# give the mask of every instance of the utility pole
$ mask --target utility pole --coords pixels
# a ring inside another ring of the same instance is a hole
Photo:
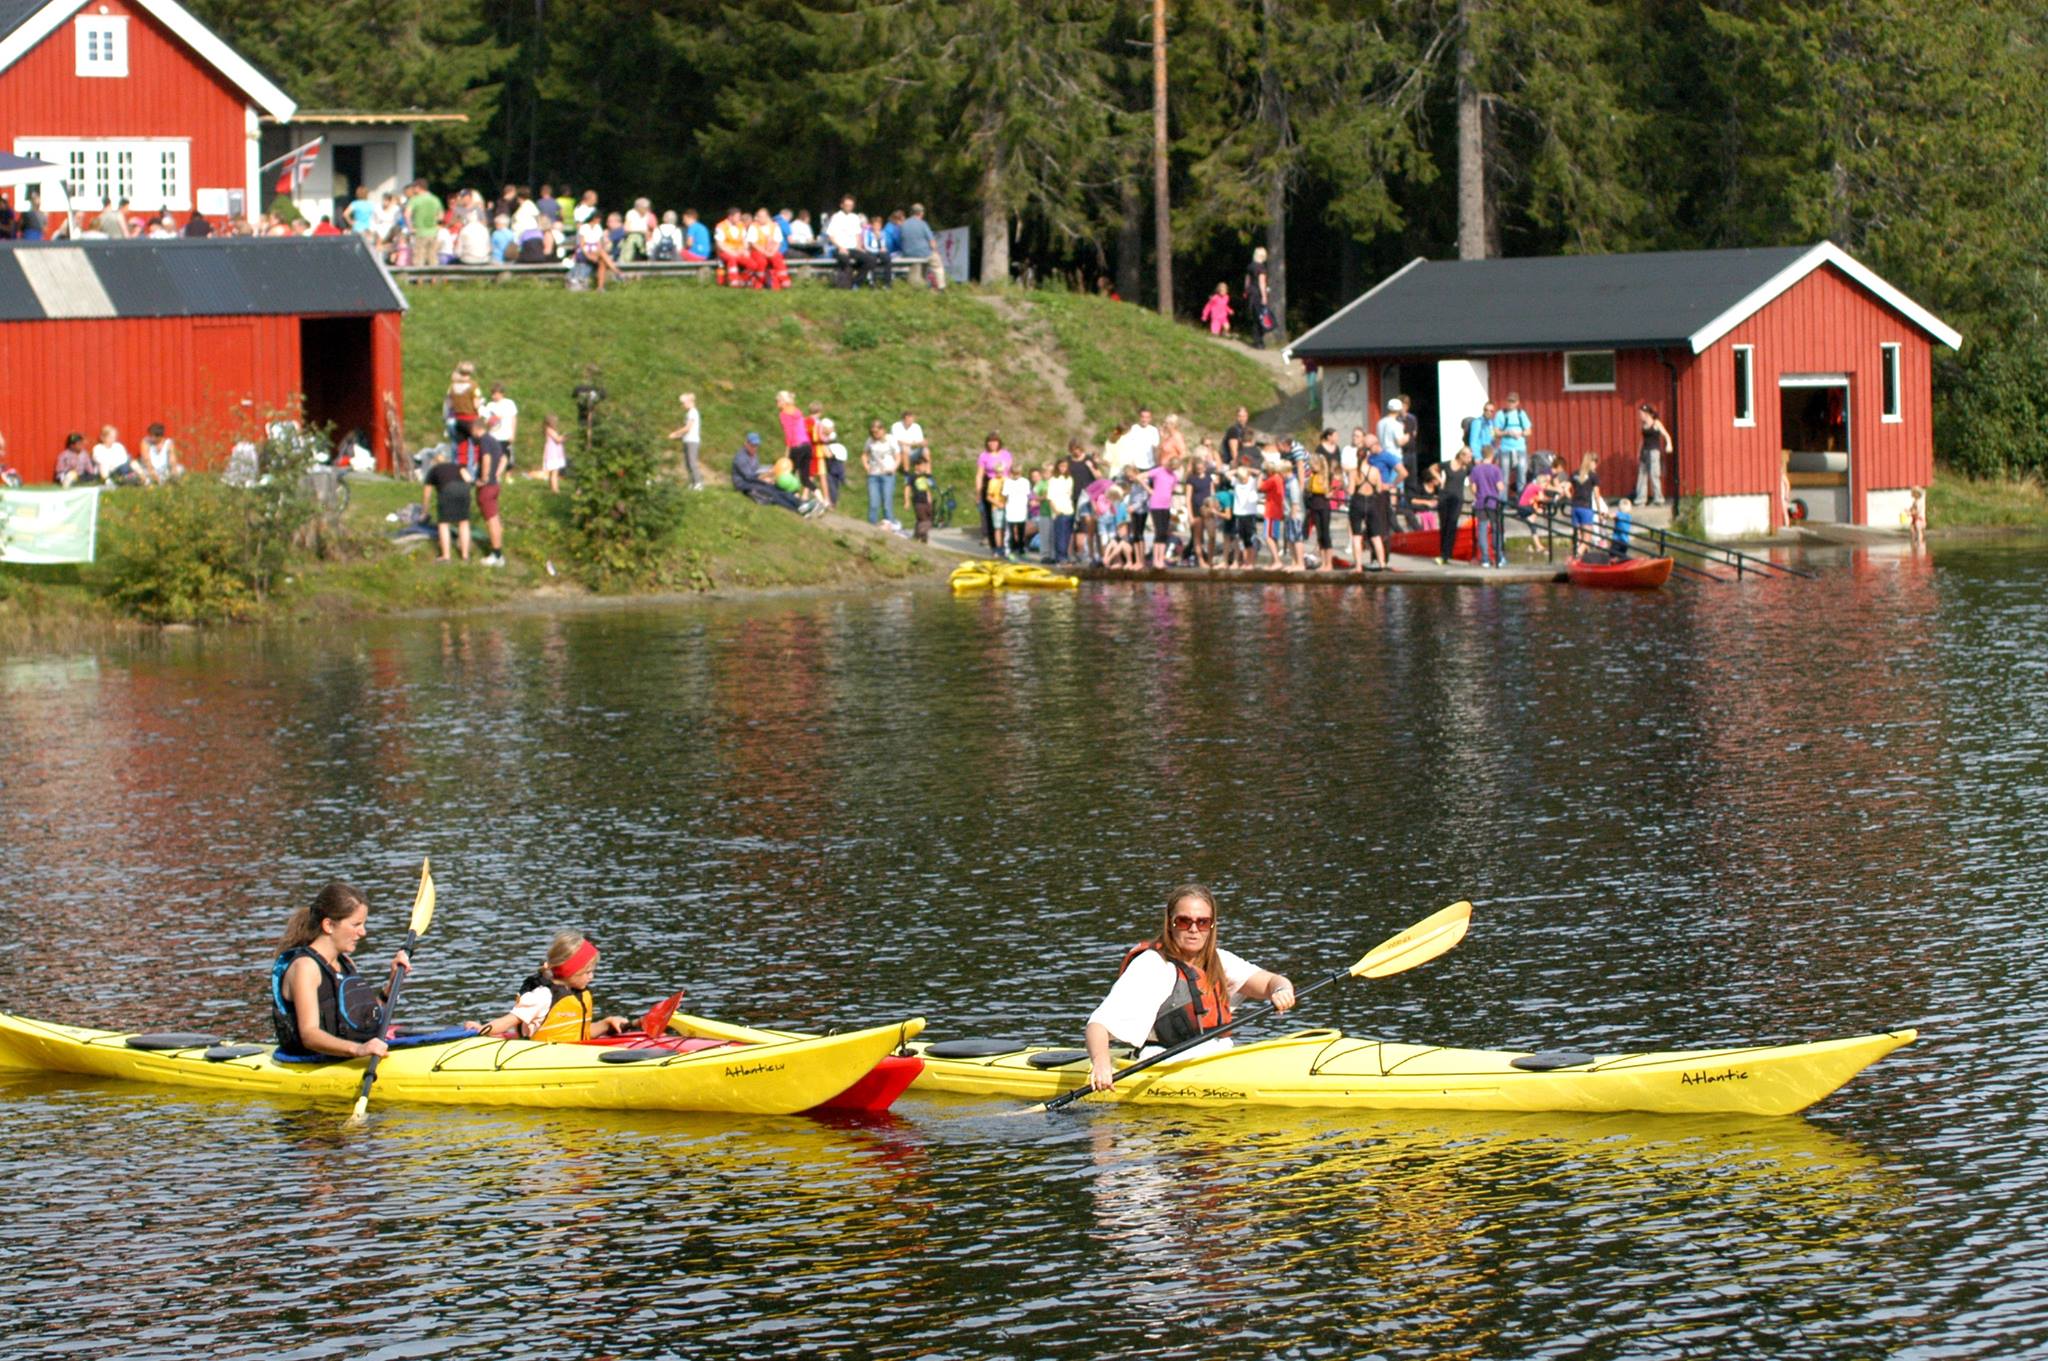
[[[1170,222],[1166,18],[1166,0],[1153,0],[1152,12],[1155,248],[1157,275],[1158,311],[1169,320],[1174,314],[1172,247],[1172,234]]]

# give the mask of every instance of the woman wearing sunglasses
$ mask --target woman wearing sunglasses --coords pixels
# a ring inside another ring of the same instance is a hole
[[[1202,885],[1189,882],[1168,894],[1161,937],[1133,947],[1125,956],[1116,984],[1090,1017],[1085,1030],[1093,1090],[1107,1090],[1115,1080],[1109,1052],[1112,1041],[1155,1051],[1183,1043],[1231,1022],[1233,1004],[1249,999],[1271,1001],[1278,1012],[1291,1009],[1296,998],[1291,982],[1283,976],[1258,968],[1216,945],[1216,906],[1212,893]],[[1214,1042],[1218,1047],[1231,1043],[1226,1036]]]

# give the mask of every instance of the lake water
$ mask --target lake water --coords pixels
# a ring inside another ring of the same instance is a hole
[[[1017,1117],[1014,1103],[916,1095],[873,1122],[374,1107],[367,1128],[343,1135],[340,1109],[45,1076],[0,1077],[0,1311],[17,1352],[190,1357],[784,1356],[2007,1357],[2048,1352],[2048,1140],[2025,1056],[2048,1041],[2040,972],[2048,750],[2048,559],[2034,545],[1815,555],[1822,577],[1632,596],[1568,590],[1112,586],[954,601],[942,589],[180,638],[109,655],[0,658],[0,1009],[80,1023],[266,1036],[269,946],[288,911],[337,874],[372,894],[372,960],[397,943],[420,856],[432,854],[441,902],[404,1009],[422,1020],[501,1009],[559,925],[583,926],[604,946],[599,1001],[634,1014],[675,986],[711,1015],[826,1027],[926,1016],[931,1033],[1070,1041],[1170,884],[1194,876],[1218,889],[1225,945],[1304,981],[1342,967],[1396,929],[1459,897],[1478,905],[1468,941],[1422,970],[1305,999],[1302,1023],[1450,1045],[1624,1049],[1803,1040],[1917,1024],[1924,1036],[1800,1118],[1728,1119],[1083,1109],[1063,1118]]]

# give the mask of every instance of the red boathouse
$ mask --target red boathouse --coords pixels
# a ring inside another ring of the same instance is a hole
[[[132,451],[150,422],[163,422],[191,466],[218,466],[232,441],[253,433],[272,414],[298,414],[310,424],[368,435],[381,467],[390,467],[388,412],[403,411],[400,332],[406,303],[384,268],[358,238],[334,238],[90,241],[0,245],[0,425],[14,466],[28,482],[49,482],[68,432],[94,438],[101,425],[114,424]]]
[[[131,220],[170,211],[181,227],[196,208],[220,226],[222,218],[254,219],[264,204],[258,172],[262,117],[287,122],[295,111],[294,102],[174,0],[0,0],[0,147],[47,161],[55,167],[39,187],[52,235],[65,228],[67,209],[89,227],[102,209],[128,199]]]
[[[1934,343],[1958,348],[1961,336],[1836,245],[1803,247],[1411,263],[1295,341],[1288,353],[1317,372],[1325,426],[1372,428],[1388,397],[1409,394],[1420,418],[1424,462],[1457,450],[1464,419],[1515,391],[1532,421],[1531,450],[1552,452],[1573,468],[1585,451],[1599,454],[1602,485],[1611,499],[1636,489],[1640,403],[1656,405],[1673,436],[1676,457],[1664,467],[1665,495],[1700,496],[1707,534],[1716,538],[1766,532],[1785,523],[1781,471],[1812,519],[1897,528],[1911,488],[1932,478],[1931,359]]]

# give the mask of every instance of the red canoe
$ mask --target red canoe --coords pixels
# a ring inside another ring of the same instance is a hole
[[[1615,562],[1591,562],[1578,558],[1570,559],[1566,564],[1569,580],[1577,586],[1613,589],[1658,589],[1670,578],[1674,567],[1673,559],[1667,558],[1630,558]]]
[[[1439,530],[1417,530],[1392,533],[1387,540],[1389,553],[1435,559],[1440,550],[1441,543]],[[1454,540],[1454,559],[1461,561],[1475,561],[1477,556],[1474,520],[1466,519],[1458,527]]]

